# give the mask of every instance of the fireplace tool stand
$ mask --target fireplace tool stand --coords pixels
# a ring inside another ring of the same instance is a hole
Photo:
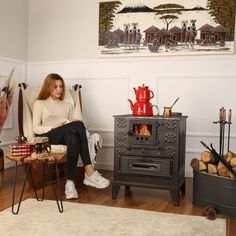
[[[232,115],[232,111],[233,110],[229,109],[228,116],[228,121],[226,121],[226,111],[224,107],[221,107],[219,111],[219,121],[213,122],[214,124],[218,124],[220,125],[219,138],[219,155],[223,156],[224,154],[224,146],[225,146],[224,142],[225,138],[225,125],[228,125],[227,146],[227,152],[231,151],[230,150],[230,132]]]

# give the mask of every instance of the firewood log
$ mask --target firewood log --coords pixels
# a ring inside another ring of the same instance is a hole
[[[230,164],[232,167],[236,167],[236,157],[233,157],[232,159],[231,157]]]
[[[233,156],[234,155],[233,152],[230,151],[225,154],[225,159],[227,162],[228,163],[229,163]]]
[[[201,159],[204,163],[208,163],[212,161],[213,160],[213,156],[212,153],[208,151],[204,151],[204,153],[203,151],[201,155]]]
[[[225,167],[225,166],[220,160],[217,166],[217,169],[219,169],[223,167]]]
[[[218,168],[218,173],[220,176],[224,176],[225,177],[229,176],[229,171],[227,167],[223,166],[220,168]]]
[[[235,178],[235,177],[232,172],[229,171],[229,177],[234,178]],[[236,173],[236,167],[235,167],[233,169]]]
[[[199,160],[197,158],[193,158],[190,163],[190,165],[194,170],[198,170],[199,168]]]
[[[207,166],[205,162],[204,164],[204,162],[200,160],[199,163],[199,167],[198,168],[200,171],[207,170]]]
[[[211,174],[216,175],[217,173],[217,166],[213,164],[209,163],[208,165],[207,163],[207,169],[209,174]]]

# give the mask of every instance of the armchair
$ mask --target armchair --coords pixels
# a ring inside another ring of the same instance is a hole
[[[33,121],[32,112],[34,103],[38,95],[41,88],[39,86],[31,88],[24,83],[19,84],[18,116],[19,137],[26,137],[28,141],[34,136],[33,129],[32,131],[33,125]],[[74,108],[74,118],[77,119],[82,120],[82,112],[81,85],[76,84],[70,89],[66,89],[65,96],[65,100],[73,104]],[[96,133],[90,134],[86,129],[87,133],[88,142],[89,150],[92,164],[93,166],[96,162],[95,160],[98,149],[102,146],[102,140],[100,135]],[[65,155],[62,161],[61,160],[59,171],[60,177],[66,177],[66,145],[51,145],[51,151],[55,153],[64,153]],[[33,175],[35,182],[36,188],[41,187],[42,171],[39,171],[40,167],[40,163],[35,163],[35,168],[33,168]],[[78,175],[79,181],[81,183],[84,176],[84,168],[80,168],[79,177]],[[32,183],[29,182],[29,183],[32,188]],[[81,161],[78,162],[80,167]],[[50,173],[50,167],[48,171]]]

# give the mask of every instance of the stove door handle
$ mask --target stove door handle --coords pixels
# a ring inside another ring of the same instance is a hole
[[[133,136],[134,134],[132,130],[128,130],[127,135],[129,136]]]

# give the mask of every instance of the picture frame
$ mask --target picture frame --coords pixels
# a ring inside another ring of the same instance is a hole
[[[235,22],[235,0],[194,0],[190,1],[182,0],[177,0],[173,1],[167,0],[143,0],[135,4],[133,0],[127,0],[123,1],[119,1],[99,2],[99,32],[98,53],[99,57],[107,58],[114,57],[129,57],[183,55],[199,55],[230,54],[234,54]]]

